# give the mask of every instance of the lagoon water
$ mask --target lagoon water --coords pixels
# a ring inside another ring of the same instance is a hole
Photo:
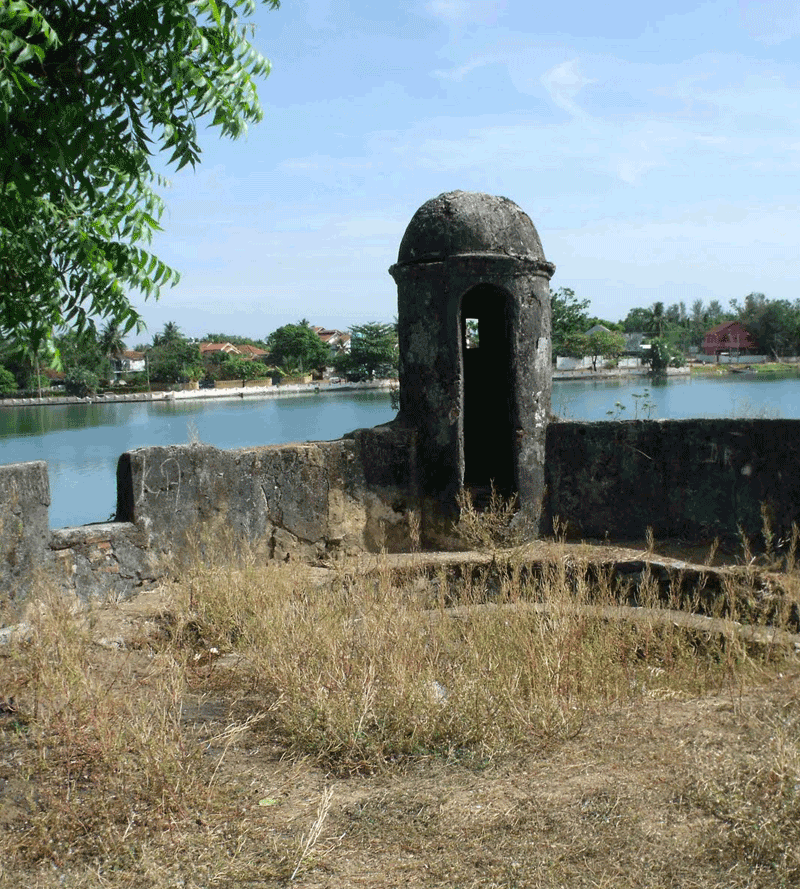
[[[553,381],[553,413],[564,419],[597,421],[615,419],[685,419],[705,417],[763,417],[800,418],[800,376],[776,378],[766,374],[729,374],[713,377],[671,377],[657,382],[646,377],[597,380]]]
[[[353,429],[381,424],[393,418],[387,391],[351,391],[338,393],[218,399],[0,408],[0,464],[37,460],[48,461],[51,493],[50,522],[53,528],[108,520],[116,509],[116,464],[121,453],[138,447],[189,443],[196,440],[225,449],[297,441],[334,439]]]
[[[115,478],[117,458],[124,451],[143,446],[177,444],[198,440],[224,449],[297,441],[334,439],[351,430],[383,423],[394,417],[387,391],[347,391],[335,393],[204,400],[0,408],[0,464],[37,460],[48,461],[52,502],[50,512],[51,526],[55,528],[107,520],[114,512],[116,500]],[[673,378],[657,386],[645,378],[587,381],[555,381],[553,385],[553,412],[565,419],[588,420],[746,416],[800,418],[800,378],[765,380],[732,374],[712,379]]]

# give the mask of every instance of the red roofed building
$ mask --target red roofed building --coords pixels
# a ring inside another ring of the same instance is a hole
[[[212,343],[200,343],[198,347],[201,354],[202,355],[217,353],[224,353],[237,355],[241,354],[238,347],[224,341],[223,343],[214,342]]]
[[[267,350],[250,344],[241,344],[236,347],[240,353],[244,358],[252,360],[264,357],[269,354]]]
[[[312,329],[317,333],[320,338],[329,348],[332,356],[344,352],[350,352],[351,334],[334,329],[328,329],[313,325]]]
[[[738,321],[729,321],[718,325],[706,332],[703,343],[703,353],[709,355],[718,355],[722,352],[738,353],[755,351],[758,347],[752,336]]]

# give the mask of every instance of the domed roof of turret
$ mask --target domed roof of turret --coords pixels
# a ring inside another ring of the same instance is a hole
[[[399,248],[398,264],[433,262],[454,256],[476,254],[493,254],[545,261],[542,245],[531,219],[513,202],[507,198],[474,192],[455,191],[442,194],[428,201],[417,210],[406,229]]]

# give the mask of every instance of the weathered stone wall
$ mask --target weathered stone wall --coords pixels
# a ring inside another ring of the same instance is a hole
[[[642,538],[649,526],[657,536],[683,537],[690,540],[738,537],[740,526],[751,539],[761,534],[763,506],[776,533],[787,533],[793,521],[800,522],[800,420],[712,419],[704,420],[604,422],[593,423],[561,422],[549,426],[546,462],[546,508],[550,521],[555,516],[568,523],[570,536],[627,540]]]
[[[130,597],[140,588],[156,580],[163,572],[163,565],[158,553],[149,548],[141,530],[129,522],[109,522],[56,530],[50,535],[49,556],[56,580],[62,588],[74,592],[81,600],[98,599],[122,600]]]
[[[388,426],[358,431],[343,440],[223,451],[203,445],[144,448],[121,455],[118,470],[118,519],[131,522],[142,532],[148,549],[167,554],[183,543],[187,532],[202,526],[228,529],[235,538],[265,544],[269,557],[318,559],[335,554],[387,548],[398,551],[407,548],[407,511],[412,508],[414,495],[411,471],[414,433]]]
[[[0,501],[2,505],[0,516],[0,623],[5,622],[16,613],[37,572],[43,570],[48,565],[49,512],[50,499],[49,480],[46,462],[38,461],[11,465],[0,466]]]
[[[42,462],[0,467],[0,495],[3,505],[0,532],[0,625],[17,617],[38,573],[52,568],[61,586],[82,598],[125,598],[162,575],[166,558],[180,552],[190,531],[204,532],[213,543],[224,535],[262,546],[267,558],[329,559],[340,553],[410,550],[427,505],[420,485],[418,432],[395,423],[354,432],[342,440],[225,451],[202,445],[144,448],[121,455],[118,471],[118,521],[49,532],[49,488],[46,464]],[[641,539],[649,526],[659,538],[679,536],[691,540],[738,537],[740,526],[751,539],[760,537],[765,508],[775,534],[783,535],[800,516],[800,420],[688,420],[550,424],[547,434],[545,516],[566,521],[572,538]]]

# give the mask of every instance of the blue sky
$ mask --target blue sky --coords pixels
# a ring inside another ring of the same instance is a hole
[[[757,289],[778,300],[800,298],[799,202],[800,142],[800,3],[794,0],[672,0],[668,3],[571,0],[539,5],[526,0],[420,0],[399,4],[360,0],[285,0],[278,11],[258,8],[254,42],[273,63],[273,73],[259,86],[266,119],[236,143],[207,132],[198,169],[171,173],[163,226],[153,249],[184,276],[158,303],[137,301],[151,334],[172,319],[190,336],[219,331],[262,338],[277,327],[304,317],[314,324],[343,328],[370,320],[389,321],[396,315],[396,289],[388,273],[408,221],[423,201],[457,188],[505,195],[520,205],[536,223],[547,258],[558,266],[551,287],[572,287],[596,315],[618,321],[632,306],[717,299],[724,305]]]

